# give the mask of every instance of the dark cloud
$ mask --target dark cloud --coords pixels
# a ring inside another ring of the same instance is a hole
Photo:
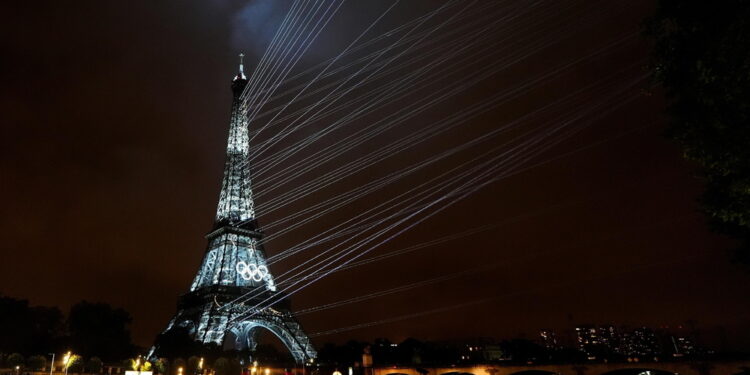
[[[258,0],[248,2],[239,11],[235,12],[231,22],[232,26],[232,38],[231,46],[237,50],[242,50],[246,49],[257,56],[262,56],[264,51],[271,41],[291,7],[291,3],[287,1]]]

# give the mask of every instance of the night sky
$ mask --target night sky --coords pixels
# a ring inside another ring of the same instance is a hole
[[[272,170],[253,180],[261,225],[272,222],[513,123],[518,127],[476,144],[267,243],[270,256],[496,147],[506,150],[528,134],[546,134],[548,142],[507,154],[524,162],[510,173],[363,256],[374,256],[476,228],[478,233],[335,274],[293,295],[293,308],[301,309],[492,264],[490,268],[412,290],[299,317],[310,334],[481,300],[485,302],[314,339],[315,343],[387,337],[392,340],[535,336],[539,328],[571,329],[576,323],[675,326],[693,320],[711,345],[750,346],[738,332],[750,328],[749,272],[729,262],[730,242],[710,232],[696,202],[701,190],[699,172],[681,158],[679,149],[662,136],[666,122],[663,93],[648,80],[648,43],[638,33],[653,4],[649,1],[459,1],[424,24],[424,30],[457,16],[432,34],[389,66],[395,70],[357,89],[337,105],[398,80],[468,42],[460,38],[475,32],[482,52],[464,61],[460,52],[442,74],[418,83],[412,92],[330,134],[275,168],[281,171],[328,145],[429,95],[468,80],[482,68],[498,69],[494,74],[277,189],[262,185]],[[0,140],[1,252],[0,293],[66,309],[81,299],[106,302],[130,311],[135,343],[148,347],[173,314],[178,296],[186,292],[203,256],[220,189],[231,99],[230,83],[237,70],[237,55],[244,51],[246,71],[251,74],[290,5],[285,0],[224,1],[58,1],[6,2],[0,5],[0,110],[2,121]],[[264,202],[324,173],[394,143],[509,88],[519,88],[513,96],[451,130],[424,141],[264,216]],[[391,1],[346,1],[298,63],[293,75],[336,55],[392,4]],[[442,2],[402,0],[363,38],[364,42],[440,7]],[[266,156],[283,149],[357,108],[357,102],[283,139]],[[318,246],[270,267],[278,275],[323,249]],[[342,65],[388,45],[388,38],[338,62]],[[263,142],[284,128],[284,124],[266,129],[252,142]],[[325,95],[325,90],[291,106],[290,111]],[[294,96],[294,91],[264,109],[278,107]],[[251,123],[251,131],[264,125],[272,115]],[[566,123],[572,133],[551,131]],[[426,56],[410,66],[405,60]],[[266,229],[270,236],[284,226]]]

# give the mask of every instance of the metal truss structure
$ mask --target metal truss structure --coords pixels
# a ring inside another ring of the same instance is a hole
[[[301,362],[317,357],[309,339],[291,312],[288,299],[283,297],[276,289],[273,278],[267,266],[265,252],[260,241],[264,237],[255,217],[250,180],[250,170],[248,165],[249,147],[247,114],[243,111],[240,97],[248,82],[240,60],[240,70],[232,82],[233,99],[224,176],[213,230],[206,237],[208,241],[207,251],[189,292],[180,298],[176,315],[169,323],[165,331],[178,327],[186,328],[195,340],[205,344],[211,343],[240,350],[256,348],[259,333],[264,328],[278,337],[290,351],[296,361]],[[263,308],[254,307],[269,297],[281,300],[272,306]],[[237,302],[238,297],[252,295],[251,299]]]

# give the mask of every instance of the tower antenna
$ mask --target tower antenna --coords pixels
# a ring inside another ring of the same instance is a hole
[[[241,78],[245,78],[244,72],[243,59],[245,55],[241,52],[239,55],[240,58],[239,71]]]

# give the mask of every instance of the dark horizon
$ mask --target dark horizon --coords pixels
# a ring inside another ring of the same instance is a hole
[[[294,311],[468,270],[466,274],[424,287],[299,317],[310,334],[488,299],[492,300],[422,316],[314,338],[316,344],[387,337],[397,343],[409,337],[432,340],[480,337],[534,337],[536,330],[586,324],[672,326],[691,320],[710,337],[705,345],[749,351],[750,301],[745,297],[750,275],[746,267],[731,263],[733,241],[711,232],[697,200],[703,188],[697,168],[681,158],[681,150],[663,136],[666,122],[664,93],[648,80],[649,43],[642,34],[642,23],[654,9],[648,0],[611,5],[574,0],[563,3],[542,2],[524,14],[525,2],[503,1],[505,8],[471,11],[513,15],[486,41],[497,45],[474,58],[501,61],[534,45],[548,43],[461,93],[312,173],[274,191],[263,185],[272,171],[253,179],[262,227],[382,176],[523,118],[519,127],[415,174],[268,243],[265,250],[272,256],[360,212],[533,129],[553,129],[569,111],[582,116],[593,107],[601,116],[577,120],[583,125],[504,177],[374,250],[373,256],[479,228],[476,233],[414,252],[334,274],[292,296]],[[289,2],[227,0],[216,2],[53,2],[3,4],[3,83],[0,104],[5,120],[0,139],[3,245],[0,266],[0,295],[29,300],[32,305],[58,306],[64,311],[79,300],[101,301],[131,312],[134,343],[147,348],[175,312],[178,296],[188,291],[206,249],[205,234],[211,229],[223,171],[231,98],[230,83],[237,70],[237,54],[245,52],[245,72],[252,74]],[[262,204],[354,158],[372,153],[498,93],[530,82],[554,68],[592,55],[456,128],[265,216]],[[298,72],[336,55],[389,5],[376,2],[346,3],[293,72]],[[447,71],[441,80],[354,123],[360,127],[376,122],[435,91],[466,79],[479,68],[467,61]],[[373,37],[436,8],[430,1],[401,4],[368,34]],[[459,38],[442,29],[433,36],[435,52],[448,53]],[[297,161],[351,133],[343,129],[291,160]],[[277,276],[308,258],[307,252],[270,266]],[[328,118],[280,143],[275,152],[334,121]],[[403,66],[404,71],[376,80],[373,85],[392,83],[415,67]],[[542,113],[541,109],[579,90],[581,94]],[[593,106],[619,90],[624,94],[608,106]],[[256,144],[270,139],[278,127],[251,141]]]
[[[383,339],[399,344],[405,341],[413,339],[421,341],[467,343],[478,340],[507,341],[518,339],[527,340],[539,344],[543,343],[539,331],[550,330],[555,333],[559,343],[563,347],[576,348],[576,328],[583,327],[605,327],[612,326],[620,333],[625,333],[635,329],[646,328],[660,334],[668,334],[697,340],[696,344],[702,349],[714,351],[720,354],[750,353],[750,349],[743,346],[733,346],[733,339],[739,338],[729,333],[731,327],[719,326],[705,327],[695,323],[693,319],[669,325],[651,326],[635,323],[621,323],[604,320],[595,322],[585,321],[575,321],[569,316],[569,325],[560,327],[539,327],[535,330],[518,332],[512,336],[501,337],[484,335],[476,336],[459,336],[448,338],[426,340],[420,337],[406,336],[391,337],[387,336],[359,337],[357,339],[347,338],[343,334],[341,340],[336,341],[321,339],[317,339],[320,345],[329,343],[342,344],[352,340],[370,343]],[[262,343],[271,345],[280,350],[284,349],[282,343],[270,335],[263,337]],[[148,340],[146,343],[134,343],[139,346],[139,350],[145,350],[153,344]],[[90,301],[82,300],[73,303],[77,303],[108,304],[108,301]],[[60,306],[49,306],[28,304],[31,307],[60,308]],[[64,319],[68,316],[68,311],[62,311]],[[114,309],[121,309],[123,306],[110,306]],[[14,298],[21,301],[29,301],[22,298]],[[1,294],[0,297],[9,297]]]

